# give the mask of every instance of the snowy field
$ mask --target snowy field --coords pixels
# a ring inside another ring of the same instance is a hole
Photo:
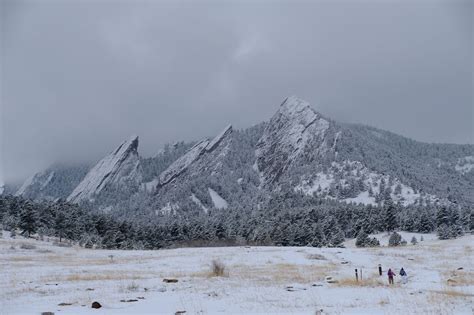
[[[347,248],[341,249],[298,247],[258,247],[192,248],[149,251],[119,251],[93,250],[76,247],[60,247],[50,242],[19,238],[11,239],[5,231],[0,241],[0,314],[38,314],[48,311],[58,314],[435,314],[473,314],[474,284],[474,236],[465,236],[457,240],[439,241],[432,235],[424,235],[424,241],[419,244],[396,248],[383,247],[368,249],[355,248],[352,241],[347,242]],[[398,271],[403,266],[409,275],[408,284],[401,284],[398,275],[393,286],[388,285],[385,273],[389,267]],[[223,262],[226,268],[223,276],[215,276],[210,272],[213,259]],[[362,280],[355,283],[354,268],[362,269]],[[384,276],[378,277],[377,267],[379,263],[384,267]],[[91,309],[92,301],[99,301],[103,308]],[[164,278],[178,279],[178,283],[163,283]],[[386,244],[388,236],[379,234],[382,244]],[[402,233],[405,239],[410,240],[411,233]],[[26,245],[35,245],[31,250]]]

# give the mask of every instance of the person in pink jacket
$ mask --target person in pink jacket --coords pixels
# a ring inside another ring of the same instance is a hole
[[[394,283],[394,279],[395,273],[390,269],[392,268],[390,268],[387,273],[389,282],[389,284],[393,285]]]

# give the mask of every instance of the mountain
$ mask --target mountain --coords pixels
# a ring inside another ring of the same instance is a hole
[[[186,212],[199,214],[214,210],[225,211],[226,208],[251,210],[264,208],[276,200],[274,194],[286,194],[285,201],[291,206],[291,197],[298,194],[348,203],[381,204],[390,199],[402,205],[456,204],[474,206],[474,145],[431,144],[415,141],[390,132],[367,126],[335,122],[315,111],[308,102],[293,96],[284,101],[270,120],[244,130],[235,130],[229,125],[213,138],[191,143],[178,142],[172,145],[168,145],[155,156],[148,158],[140,157],[138,153],[138,138],[134,136],[123,143],[89,170],[87,174],[71,170],[76,176],[59,189],[58,171],[49,170],[37,174],[20,188],[16,194],[35,199],[66,197],[71,202],[92,204],[105,211],[112,211],[122,216],[132,216],[136,213],[159,216]]]

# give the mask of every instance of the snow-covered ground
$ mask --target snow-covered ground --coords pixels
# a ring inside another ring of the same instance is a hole
[[[474,236],[469,235],[455,240],[439,241],[432,235],[424,235],[424,241],[416,245],[394,248],[385,247],[364,249],[355,248],[352,241],[347,241],[347,248],[339,249],[299,247],[256,247],[190,248],[150,251],[112,251],[85,249],[77,247],[60,247],[50,242],[19,238],[11,239],[5,231],[0,241],[0,314],[38,314],[49,311],[59,314],[174,314],[181,311],[191,314],[313,314],[322,310],[321,314],[472,314],[474,294]],[[389,267],[398,271],[403,266],[410,277],[407,284],[401,284],[398,276],[393,286],[388,285],[385,273]],[[226,265],[225,276],[215,277],[210,272],[211,262],[214,258]],[[354,268],[362,271],[362,280],[355,283]],[[378,263],[383,265],[384,275],[379,278],[377,270]],[[99,301],[103,307],[99,309],[90,308],[93,301]],[[178,283],[164,283],[163,278],[176,278]],[[34,245],[35,249],[22,249],[21,244]],[[387,235],[379,235],[382,244],[386,244]],[[409,241],[412,234],[403,233],[403,237]],[[130,302],[121,302],[121,300],[137,300]]]

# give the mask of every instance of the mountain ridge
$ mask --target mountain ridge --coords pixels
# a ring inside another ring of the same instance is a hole
[[[277,111],[268,121],[243,130],[234,130],[230,124],[212,140],[204,139],[191,145],[178,144],[151,158],[144,159],[138,155],[138,137],[132,137],[96,164],[67,197],[72,202],[97,204],[102,209],[137,209],[152,214],[174,213],[181,211],[201,211],[218,208],[214,202],[218,195],[229,207],[242,208],[258,208],[268,203],[272,192],[280,191],[287,186],[296,191],[319,198],[366,204],[381,204],[388,198],[403,205],[441,203],[474,204],[474,197],[468,192],[474,190],[474,145],[432,144],[416,141],[385,130],[360,124],[340,123],[325,117],[313,109],[309,103],[294,96],[289,96],[279,107]],[[32,183],[26,182],[16,194],[43,199],[43,194],[24,193]],[[35,185],[50,185],[45,174]],[[127,150],[123,151],[122,145],[126,143]]]

